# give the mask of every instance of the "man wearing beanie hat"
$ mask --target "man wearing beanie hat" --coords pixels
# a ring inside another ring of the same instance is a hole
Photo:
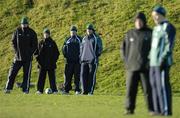
[[[156,25],[153,30],[152,39],[151,49],[149,57],[150,59],[150,80],[152,88],[153,103],[155,115],[157,114],[166,115],[172,115],[172,99],[171,86],[169,80],[169,70],[173,63],[172,54],[174,43],[176,31],[175,27],[165,18],[166,14],[166,10],[161,6],[155,6],[152,12],[152,16],[154,21]]]
[[[5,91],[3,92],[7,93],[11,93],[10,92],[13,88],[13,86],[15,79],[16,76],[21,67],[23,67],[23,81],[21,85],[21,86],[23,93],[28,94],[29,92],[30,77],[31,73],[32,59],[34,53],[37,48],[37,36],[35,31],[29,27],[28,17],[23,17],[21,20],[21,26],[17,28],[13,34],[12,38],[12,42],[13,48],[15,52],[14,62],[13,63],[9,71],[8,80],[6,84]]]
[[[152,113],[153,110],[150,85],[149,80],[149,66],[148,61],[149,63],[148,56],[150,50],[151,38],[152,31],[151,29],[147,27],[146,21],[146,17],[143,12],[139,12],[135,17],[135,28],[128,31],[122,44],[121,49],[122,56],[126,66],[127,71],[126,88],[126,107],[125,105],[126,110],[125,115],[129,115],[134,114],[135,106],[136,102],[136,98],[138,87],[139,80],[141,82],[144,94],[148,109],[149,113]]]
[[[48,73],[50,85],[50,87],[52,91],[52,93],[56,94],[58,91],[56,85],[56,77],[55,73],[56,65],[57,59],[58,61],[59,53],[58,48],[55,41],[51,38],[50,34],[50,30],[46,28],[45,28],[43,32],[44,36],[44,39],[39,42],[38,49],[35,54],[36,54],[36,58],[38,63],[39,72],[39,76],[37,86],[37,94],[41,94],[43,93],[45,82],[47,72]]]
[[[96,81],[96,74],[98,63],[98,61],[103,49],[102,45],[102,41],[100,37],[95,33],[95,30],[92,24],[88,24],[86,29],[87,35],[83,38],[80,51],[81,70],[81,78],[80,76],[82,87],[82,94],[85,95],[93,95],[94,90]]]
[[[64,57],[66,60],[64,75],[65,75],[64,82],[64,91],[63,89],[62,94],[69,94],[69,92],[72,88],[71,84],[73,76],[74,76],[75,93],[76,95],[80,94],[80,58],[79,60],[80,51],[81,37],[77,35],[77,28],[76,26],[72,26],[70,29],[70,36],[67,38],[66,38],[62,49]]]

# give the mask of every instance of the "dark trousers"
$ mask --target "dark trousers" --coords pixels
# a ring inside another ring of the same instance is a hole
[[[163,94],[164,108],[164,115],[172,115],[172,93],[170,81],[169,77],[169,73],[170,67],[166,66],[165,66],[161,68],[161,74],[162,88]]]
[[[152,91],[153,102],[154,110],[157,114],[158,113],[164,114],[164,103],[162,90],[162,86],[161,73],[160,67],[150,67],[150,80]]]
[[[147,105],[149,111],[153,111],[152,100],[151,90],[149,80],[149,72],[148,70],[146,71],[127,71],[126,88],[127,89],[126,96],[126,109],[132,112],[134,112],[136,102],[136,98],[138,90],[138,84],[140,80],[141,82],[145,98]]]
[[[82,87],[82,94],[86,94],[90,93],[88,94],[93,94],[95,86],[96,80],[96,76],[97,64],[83,63],[81,65],[81,78],[80,76]]]
[[[39,77],[37,85],[37,90],[43,93],[45,82],[46,78],[46,74],[48,73],[50,85],[50,87],[52,90],[52,92],[57,92],[56,82],[55,69],[49,69],[51,70],[43,69],[39,69]]]
[[[5,89],[10,90],[14,89],[13,88],[14,83],[15,79],[15,77],[16,77],[18,73],[22,66],[23,68],[23,81],[21,87],[22,87],[22,91],[25,92],[29,92],[30,77],[31,75],[32,62],[30,61],[14,61],[9,71],[8,77],[8,81],[7,81]]]
[[[74,76],[75,91],[81,92],[80,91],[80,64],[78,63],[67,63],[65,66],[65,79],[64,77],[65,80],[64,85],[66,93],[67,92],[69,92],[72,88],[71,84],[73,76]]]

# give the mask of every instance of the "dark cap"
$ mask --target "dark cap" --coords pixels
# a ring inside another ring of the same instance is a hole
[[[135,21],[137,19],[141,19],[144,23],[145,26],[147,22],[145,14],[142,12],[138,12],[135,17]]]
[[[166,16],[166,12],[165,8],[159,5],[158,5],[154,7],[153,10],[154,11],[164,16]]]
[[[43,33],[45,33],[50,34],[50,30],[47,28],[46,27],[43,31]]]
[[[92,30],[95,31],[94,26],[92,24],[88,24],[86,27],[86,29]]]
[[[19,23],[24,24],[29,24],[28,19],[28,17],[22,17],[21,22]]]
[[[75,26],[71,26],[70,31],[76,31],[77,33],[77,27]]]

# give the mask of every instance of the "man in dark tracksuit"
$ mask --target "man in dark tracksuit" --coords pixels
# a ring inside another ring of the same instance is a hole
[[[44,39],[39,42],[39,44],[37,52],[36,51],[37,56],[36,58],[38,62],[39,72],[39,77],[37,85],[37,94],[42,94],[43,92],[46,76],[47,72],[48,73],[50,85],[50,87],[53,93],[56,94],[58,91],[56,85],[56,74],[55,76],[56,63],[58,59],[59,55],[59,52],[56,44],[50,36],[50,30],[46,28],[43,32],[44,34]]]
[[[144,14],[145,13],[140,12],[136,15],[135,20],[135,29],[129,30],[127,33],[122,45],[122,53],[123,59],[125,63],[127,71],[126,88],[127,88],[126,95],[126,110],[125,115],[134,114],[136,99],[136,97],[138,89],[138,82],[141,81],[146,102],[147,102],[148,109],[150,113],[153,111],[151,95],[151,92],[149,80],[149,66],[148,61],[149,63],[148,56],[150,49],[151,40],[152,30],[146,26],[146,18]]]
[[[81,70],[81,77],[80,77],[82,85],[82,94],[86,94],[93,95],[95,85],[96,81],[96,74],[98,63],[98,59],[102,52],[102,41],[100,37],[96,34],[94,28],[92,24],[89,24],[87,27],[87,35],[83,38],[80,51]]]
[[[29,92],[29,87],[31,71],[32,64],[32,60],[33,54],[37,48],[37,36],[34,30],[29,27],[28,25],[28,21],[27,17],[23,17],[21,21],[21,27],[17,28],[15,32],[13,33],[12,42],[13,47],[15,52],[15,56],[14,61],[10,69],[8,77],[8,81],[7,81],[5,89],[5,93],[10,93],[10,90],[12,90],[15,79],[16,76],[21,67],[23,67],[23,81],[21,87],[22,87],[22,91],[26,94],[30,93]]]
[[[71,83],[73,75],[74,75],[74,77],[75,91],[76,95],[80,94],[80,61],[79,59],[80,51],[81,37],[80,38],[77,34],[77,28],[74,26],[72,26],[70,30],[71,36],[65,40],[62,51],[63,51],[63,54],[66,60],[65,69],[65,76],[64,80],[65,78],[64,87],[65,87],[63,93],[64,94],[68,94],[69,92],[72,88]]]
[[[173,63],[173,50],[176,32],[176,30],[174,26],[165,18],[166,14],[166,10],[161,6],[157,6],[153,8],[152,16],[154,21],[156,25],[153,30],[152,41],[150,55],[150,78],[151,82],[153,99],[154,109],[155,115],[172,115],[172,95],[170,82],[169,75],[169,70]]]

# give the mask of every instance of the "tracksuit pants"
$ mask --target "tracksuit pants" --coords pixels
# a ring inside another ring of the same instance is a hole
[[[153,100],[154,112],[162,114],[164,114],[164,105],[163,94],[162,85],[161,72],[160,67],[150,67],[150,80],[152,91]]]
[[[50,87],[52,90],[52,92],[57,92],[58,91],[56,86],[56,82],[55,69],[51,69],[49,70],[40,68],[39,71],[39,77],[37,85],[37,90],[43,93],[45,82],[47,73],[48,73],[50,85]]]
[[[153,111],[152,100],[151,90],[149,80],[149,72],[148,70],[146,71],[127,71],[126,88],[127,92],[126,90],[126,110],[133,112],[134,112],[135,108],[137,92],[138,92],[138,84],[140,80],[141,82],[145,98],[146,104],[147,102],[148,112]]]
[[[170,81],[169,75],[170,67],[164,66],[166,67],[161,68],[161,72],[162,86],[163,93],[164,107],[165,111],[164,109],[164,115],[172,115],[172,93]]]
[[[7,81],[5,89],[8,90],[12,90],[13,88],[14,83],[15,81],[15,77],[16,77],[18,73],[22,66],[23,68],[23,81],[21,87],[23,92],[29,92],[30,79],[31,75],[32,63],[31,61],[17,61],[15,60],[12,65],[9,71],[8,77],[8,81]]]
[[[78,63],[67,63],[65,66],[65,76],[64,80],[65,78],[64,82],[65,92],[67,92],[68,93],[72,88],[71,84],[73,76],[74,76],[75,91],[81,92],[80,91],[80,64]]]
[[[81,65],[81,77],[80,77],[82,85],[82,94],[93,94],[96,82],[96,78],[97,64],[85,63],[84,61]]]

